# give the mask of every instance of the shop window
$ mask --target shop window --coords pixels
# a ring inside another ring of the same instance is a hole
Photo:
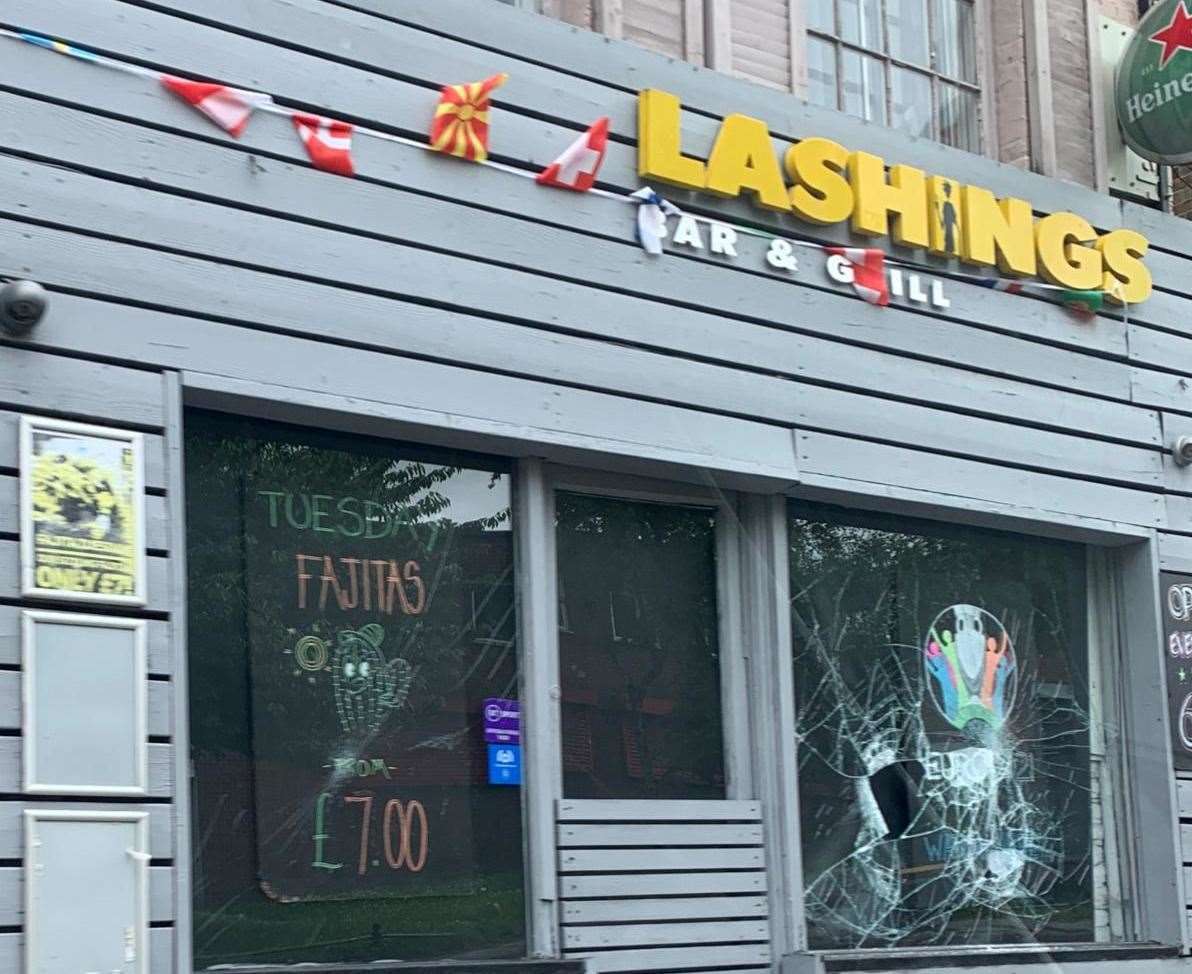
[[[1095,942],[1123,938],[1124,883],[1117,824],[1123,816],[1116,732],[1101,692],[1114,684],[1113,657],[1098,621],[1111,615],[1110,586],[1097,551],[1075,544],[794,504],[790,520],[791,602],[805,901],[810,944],[817,949]]]
[[[490,783],[483,710],[486,699],[518,697],[509,471],[500,462],[191,411],[186,417],[187,531],[194,944],[195,966],[431,959],[472,955],[519,957],[525,955],[520,788]]]
[[[559,591],[566,593],[566,624],[559,627],[562,698],[564,795],[571,798],[724,798],[724,754],[720,694],[714,511],[561,492],[556,495]]]

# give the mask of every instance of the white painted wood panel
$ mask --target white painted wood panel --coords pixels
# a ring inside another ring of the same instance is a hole
[[[563,799],[556,804],[559,822],[593,821],[598,822],[635,822],[658,821],[682,822],[705,821],[713,822],[738,821],[744,822],[759,821],[761,813],[760,803],[755,801],[737,801],[673,800],[663,801],[641,800],[575,800]]]
[[[172,790],[172,745],[151,743],[148,748],[149,797],[156,798],[170,797]],[[0,792],[17,795],[21,790],[21,739],[17,737],[0,737]]]
[[[160,429],[163,421],[160,375],[151,372],[124,368],[99,362],[84,361],[8,345],[4,348],[0,368],[0,403],[9,409],[35,413],[51,404],[55,411],[102,425],[103,421],[114,421],[129,425]],[[52,397],[46,394],[52,389]]]
[[[172,687],[167,681],[151,680],[147,682],[148,716],[148,736],[169,736],[172,730],[171,713]],[[15,671],[0,671],[0,730],[21,729],[21,704],[20,699],[22,673]]]
[[[874,443],[860,450],[841,437],[825,434],[800,432],[796,435],[802,484],[830,486],[831,482],[873,484],[875,488],[897,488],[905,498],[919,497],[928,502],[959,507],[971,506],[972,502],[1004,505],[1007,513],[1014,509],[1024,516],[1046,521],[1049,515],[1066,514],[1094,521],[1117,522],[1149,527],[1162,527],[1167,515],[1160,495],[1038,473],[991,466],[945,456],[901,450]]]
[[[20,666],[22,659],[21,636],[21,607],[12,605],[0,605],[0,665]],[[172,670],[172,657],[169,644],[168,622],[159,620],[147,620],[148,667],[150,675],[168,675]],[[56,607],[56,611],[70,611],[70,607]]]
[[[732,0],[732,13],[731,17],[733,74],[784,90],[790,90],[792,84],[791,71],[790,0]]]
[[[675,923],[641,923],[563,927],[563,946],[566,951],[620,947],[683,945],[706,943],[720,943],[767,942],[769,937],[768,922],[748,921],[690,922]]]
[[[317,338],[325,336],[492,369],[504,369],[516,348],[521,372],[548,380],[562,378],[622,393],[659,398],[801,426],[865,436],[879,429],[885,439],[919,444],[924,427],[934,429],[936,448],[983,459],[994,451],[1006,462],[1132,483],[1159,483],[1162,462],[1157,450],[1105,443],[1086,449],[1080,437],[1113,430],[1116,419],[1149,441],[1159,439],[1156,413],[957,371],[951,378],[931,364],[870,351],[873,368],[862,375],[855,370],[856,350],[833,342],[707,317],[708,329],[702,332],[699,319],[681,319],[684,328],[650,327],[654,311],[617,296],[629,315],[600,321],[617,320],[615,329],[638,341],[649,338],[658,350],[611,346],[592,338],[530,331],[521,326],[314,284],[42,228],[26,228],[0,220],[0,247],[8,237],[21,237],[25,258],[49,280],[134,298],[146,273],[155,277],[161,301],[203,311],[213,290],[221,292],[225,312],[243,321]],[[94,354],[122,341],[130,354],[152,355],[160,364],[184,366],[184,351],[206,330],[223,330],[203,322],[182,325],[175,341],[153,326],[159,340],[148,345],[136,341],[133,326],[151,313],[122,307],[95,308],[90,329],[72,327],[66,315],[75,302],[65,297],[60,312],[38,337],[48,345]],[[1053,421],[1073,419],[1071,434],[1029,429],[949,410],[966,403],[1027,413]],[[709,354],[721,347],[724,365],[669,356],[660,360],[669,345],[687,354]],[[909,396],[917,391],[938,401],[930,407],[878,397],[876,391]],[[853,391],[806,385],[803,377],[861,384]],[[752,368],[784,369],[785,376],[726,371],[734,359]],[[331,320],[317,310],[329,301],[338,309]],[[579,324],[597,321],[573,311]],[[135,275],[110,269],[136,266]]]
[[[761,825],[714,824],[708,825],[561,825],[558,829],[558,843],[560,848],[576,847],[671,846],[737,846],[760,845],[763,837]],[[0,681],[0,693],[4,687]]]
[[[62,809],[63,803],[42,799],[0,800],[0,859],[21,860],[24,855],[24,832],[23,809]],[[149,812],[149,853],[155,860],[173,859],[172,821],[173,811],[169,804],[149,804],[142,807]],[[96,811],[115,811],[128,807],[92,801],[70,803],[70,809]]]
[[[165,550],[168,546],[168,514],[166,498],[158,494],[149,494],[144,499],[145,511],[146,547],[150,549]],[[18,508],[19,476],[0,473],[0,533],[19,534],[19,513]]]
[[[1120,208],[1117,201],[1072,184],[1047,179],[924,140],[908,141],[903,134],[807,104],[794,97],[776,98],[773,92],[712,72],[689,73],[655,54],[630,44],[618,47],[611,58],[605,40],[547,23],[543,31],[527,31],[524,16],[499,6],[477,19],[471,0],[403,0],[401,23],[416,25],[462,41],[503,50],[523,73],[531,62],[539,63],[545,44],[554,52],[557,62],[582,79],[593,79],[610,89],[624,88],[626,77],[632,77],[635,87],[683,88],[691,105],[715,117],[739,111],[769,119],[773,131],[793,138],[822,135],[943,174],[973,173],[972,178],[1001,194],[1031,198],[1039,212],[1073,208],[1101,227],[1119,226]],[[319,47],[328,28],[325,21],[311,21],[298,15],[314,7],[321,14],[328,8],[315,0],[287,3],[242,5],[225,0],[213,14],[231,22],[245,6],[261,7],[257,29],[271,36],[288,36],[291,29],[311,47]],[[395,48],[392,20],[375,18],[370,29],[377,41],[372,50],[385,52],[384,56],[364,54],[379,66],[390,67],[389,54]],[[389,0],[352,0],[342,5],[391,17],[393,10]],[[164,0],[174,9],[208,12],[213,7],[200,0]],[[610,93],[588,96],[607,106],[614,99]],[[543,110],[547,102],[526,103]],[[632,139],[635,130],[630,126],[625,133]],[[42,0],[22,0],[31,5]]]
[[[561,872],[632,872],[670,870],[760,869],[764,867],[764,855],[762,849],[752,848],[713,849],[700,848],[684,849],[665,848],[661,849],[625,849],[578,850],[564,849],[559,851],[559,868]]]
[[[765,964],[771,960],[768,944],[734,946],[702,946],[633,950],[617,950],[594,954],[583,951],[568,951],[564,956],[587,956],[587,971],[597,974],[602,972],[655,971],[677,968],[711,968],[717,966],[743,966]]]
[[[717,919],[768,916],[768,903],[765,897],[753,896],[712,896],[704,897],[682,896],[669,898],[645,898],[586,900],[571,899],[563,903],[561,917],[564,924],[584,923],[637,922],[656,920]]]
[[[152,611],[168,611],[170,603],[169,594],[168,558],[151,555],[146,558],[146,571],[148,599],[145,609]],[[19,552],[19,543],[14,540],[0,540],[0,597],[17,598],[20,592]]]
[[[0,926],[21,926],[24,921],[24,867],[0,867]],[[150,922],[167,922],[174,920],[173,889],[174,868],[169,866],[150,866],[149,871],[149,888],[148,893]]]
[[[767,890],[765,873],[758,872],[708,872],[660,873],[640,875],[562,875],[559,880],[560,895],[565,899],[652,896],[712,895],[742,893],[763,893]]]
[[[165,926],[149,928],[149,950],[150,974],[170,974],[174,969],[173,961],[174,931],[172,927]],[[0,933],[0,970],[8,974],[15,974],[20,971],[23,951],[23,934],[11,933]]]
[[[145,481],[147,489],[157,491],[163,490],[166,484],[164,468],[164,441],[160,435],[148,433],[142,435],[145,461]],[[21,413],[9,411],[0,410],[0,468],[10,468],[15,472],[19,465],[18,426]],[[108,419],[107,425],[115,425]]]
[[[979,344],[956,351],[955,360],[987,364],[1010,374],[1032,354],[1047,357],[1025,373],[1037,377],[1043,368],[1056,384],[1083,388],[1094,375],[1103,382],[1116,373],[1112,364],[1090,359],[1063,361],[1039,341],[1126,355],[1125,325],[1104,316],[1085,323],[1051,303],[949,281],[951,325],[930,309],[915,305],[917,330],[887,327],[907,311],[870,309],[844,289],[833,287],[809,253],[799,277],[804,283],[829,290],[802,293],[800,300],[833,302],[839,309],[818,315],[801,305],[792,306],[789,282],[767,272],[764,239],[741,238],[741,259],[732,264],[682,248],[685,261],[661,263],[643,258],[633,238],[632,212],[625,204],[597,197],[567,198],[564,211],[557,195],[505,173],[474,166],[461,175],[415,149],[364,139],[356,153],[359,171],[391,185],[336,179],[300,165],[252,171],[241,148],[229,150],[10,95],[0,94],[0,134],[19,147],[30,141],[30,128],[46,128],[36,147],[85,166],[141,174],[149,182],[265,208],[389,238],[541,270],[552,270],[574,280],[575,262],[560,261],[555,269],[543,255],[566,254],[578,230],[610,240],[585,240],[583,281],[616,289],[641,280],[644,293],[811,330],[866,340],[860,321],[881,332],[880,344],[946,357],[951,343],[963,338]],[[135,239],[218,256],[227,245],[226,235],[212,231],[216,215],[189,216],[212,208],[162,199],[149,211],[119,219],[114,212],[94,230],[122,235],[132,220],[140,230]],[[304,158],[285,120],[269,116],[254,120],[243,141],[297,160]],[[281,249],[252,246],[252,230],[271,225],[254,216],[237,215],[237,259],[274,266],[292,250],[273,234]],[[84,213],[91,222],[101,217],[86,203],[102,190],[94,186],[57,205],[65,226]],[[309,265],[309,250],[335,244],[297,245],[312,230],[290,227],[298,254],[307,256],[307,267],[297,268],[316,277],[335,277],[336,264]],[[990,334],[997,350],[955,323],[984,325],[1032,339],[1029,349]],[[54,198],[87,181],[72,178],[39,199],[47,215],[55,209]],[[149,198],[133,188],[103,187],[113,202]],[[472,199],[492,199],[507,217],[466,208]],[[110,108],[138,106],[134,91],[110,104]],[[461,200],[453,219],[446,219],[443,198]],[[749,295],[736,294],[743,270],[749,270]],[[438,200],[406,195],[405,189],[438,194]],[[105,85],[91,100],[115,98]],[[861,320],[844,329],[840,314]],[[445,271],[459,262],[438,255]],[[370,283],[394,287],[383,274]],[[187,125],[197,130],[202,121],[186,116]],[[106,150],[97,160],[93,146]],[[1144,318],[1146,305],[1132,313]]]

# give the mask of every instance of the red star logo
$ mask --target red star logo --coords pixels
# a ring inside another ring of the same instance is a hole
[[[1163,46],[1159,68],[1165,67],[1171,58],[1182,49],[1192,50],[1192,16],[1186,8],[1185,0],[1181,0],[1180,4],[1174,10],[1172,18],[1168,25],[1151,36],[1150,41]]]

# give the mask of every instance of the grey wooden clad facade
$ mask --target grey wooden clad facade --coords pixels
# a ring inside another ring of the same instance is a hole
[[[371,138],[355,140],[356,180],[313,170],[287,119],[260,114],[237,141],[147,81],[0,39],[0,274],[36,278],[52,291],[51,313],[29,338],[0,345],[0,962],[0,974],[21,969],[21,810],[55,803],[20,795],[18,687],[20,669],[16,429],[21,412],[94,422],[145,432],[149,587],[148,619],[152,968],[159,974],[185,969],[188,919],[185,718],[180,428],[182,403],[241,403],[247,412],[593,468],[719,485],[754,493],[822,498],[1083,539],[1145,551],[1130,592],[1142,637],[1126,651],[1153,657],[1158,568],[1192,572],[1192,472],[1173,465],[1169,443],[1192,430],[1192,225],[1088,191],[811,107],[790,96],[485,0],[4,0],[0,21],[154,68],[267,92],[281,103],[416,137],[425,133],[439,85],[510,72],[495,102],[494,158],[535,172],[599,115],[611,116],[612,140],[600,180],[615,189],[636,190],[636,91],[657,86],[682,96],[687,151],[706,157],[720,117],[739,111],[767,119],[778,145],[812,134],[1028,200],[1038,213],[1071,209],[1104,230],[1128,225],[1149,235],[1156,293],[1145,305],[1083,321],[1056,305],[948,279],[948,309],[900,303],[877,310],[827,280],[811,261],[791,280],[766,270],[763,241],[743,237],[737,262],[683,250],[652,259],[634,241],[633,209],[613,199],[547,191],[514,176]],[[843,229],[798,227],[742,202],[676,195],[694,211],[836,243],[849,241]],[[1137,739],[1166,741],[1160,681],[1131,688],[1137,713],[1156,712]],[[626,3],[635,31],[662,33],[684,4]],[[1171,831],[1174,788],[1136,823]],[[756,797],[773,810],[780,786],[762,780]],[[1171,883],[1146,895],[1182,897]]]

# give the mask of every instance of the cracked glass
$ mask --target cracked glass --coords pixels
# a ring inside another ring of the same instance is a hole
[[[1089,554],[1083,545],[800,504],[791,508],[790,550],[797,737],[806,913],[810,943],[815,949],[1093,942],[1120,937],[1117,849],[1114,809],[1102,800],[1113,772],[1108,749],[1114,731],[1099,715],[1100,655],[1090,634]]]

